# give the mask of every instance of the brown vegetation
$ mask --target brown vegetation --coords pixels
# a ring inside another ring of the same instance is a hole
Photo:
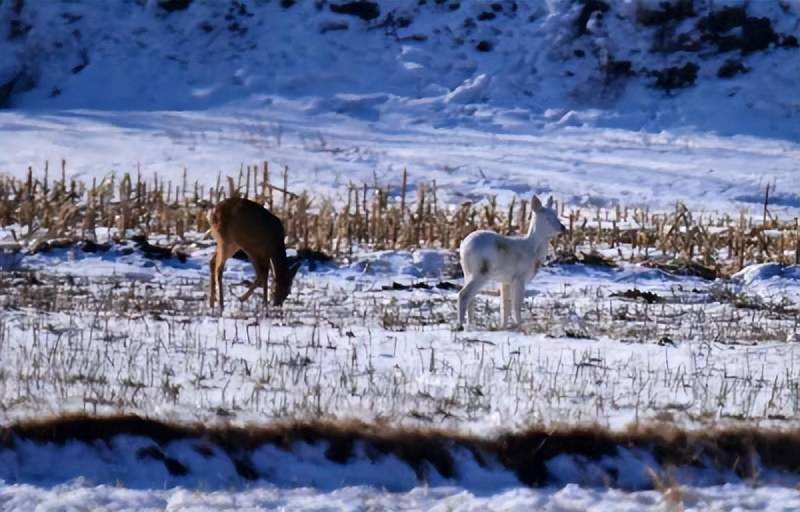
[[[13,450],[16,440],[61,444],[72,441],[91,443],[109,440],[118,435],[130,435],[150,438],[158,445],[140,450],[136,457],[161,460],[172,474],[183,475],[192,471],[181,462],[165,455],[161,448],[174,441],[196,439],[196,451],[207,457],[213,446],[230,456],[241,477],[251,480],[261,477],[248,460],[248,452],[268,443],[290,452],[295,442],[326,445],[325,456],[332,462],[346,465],[354,456],[355,443],[359,443],[364,454],[371,459],[394,455],[412,467],[421,481],[428,480],[427,471],[432,468],[445,478],[459,479],[458,469],[453,456],[454,448],[466,449],[482,467],[493,461],[514,472],[522,483],[531,486],[547,485],[555,479],[545,463],[557,455],[577,455],[591,462],[615,456],[620,449],[641,450],[652,455],[660,467],[649,469],[655,488],[667,477],[662,471],[683,466],[703,467],[720,471],[732,471],[741,478],[754,479],[761,470],[769,468],[800,472],[800,432],[741,427],[711,430],[687,431],[672,425],[657,424],[618,431],[589,426],[548,429],[534,427],[524,431],[506,433],[494,438],[482,438],[443,430],[410,428],[364,423],[357,420],[277,423],[261,427],[208,426],[201,424],[172,424],[133,415],[101,417],[82,415],[70,415],[17,423],[0,428],[0,447]],[[609,485],[618,487],[617,475],[610,471]]]
[[[22,241],[59,239],[94,240],[97,228],[113,228],[120,238],[131,230],[146,238],[158,234],[174,244],[189,242],[209,229],[207,211],[226,197],[247,197],[263,205],[283,220],[289,246],[328,253],[334,256],[348,255],[357,244],[379,249],[406,249],[426,246],[454,249],[469,232],[485,227],[505,234],[525,232],[530,206],[526,199],[514,200],[506,207],[501,207],[494,196],[481,203],[466,202],[456,207],[438,201],[436,183],[418,183],[412,195],[405,171],[400,179],[399,194],[393,195],[390,188],[351,184],[345,189],[346,199],[336,203],[331,198],[313,197],[307,192],[293,193],[288,190],[288,169],[283,170],[279,187],[268,165],[242,167],[238,176],[210,187],[187,181],[185,172],[183,183],[165,182],[155,175],[150,181],[139,174],[112,175],[91,183],[66,178],[66,163],[62,161],[61,178],[52,180],[46,167],[42,178],[35,178],[31,168],[26,179],[0,178],[0,226],[18,225],[25,234],[17,237]],[[737,271],[747,264],[770,261],[787,264],[800,262],[800,230],[797,219],[779,219],[770,213],[767,195],[763,217],[698,214],[679,203],[672,212],[652,212],[647,209],[618,206],[606,209],[556,206],[569,231],[554,242],[557,253],[577,255],[583,249],[616,248],[620,258],[643,261],[709,278]]]

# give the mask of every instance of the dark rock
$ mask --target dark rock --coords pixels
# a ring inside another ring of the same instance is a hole
[[[750,70],[739,61],[731,59],[727,59],[723,64],[718,71],[717,76],[721,78],[730,78],[740,73],[746,73]]]
[[[755,51],[766,50],[770,45],[778,43],[778,36],[774,31],[768,18],[748,18],[742,28],[742,32],[740,48],[743,53],[751,53]]]
[[[633,74],[631,61],[623,60],[618,61],[611,58],[609,58],[604,67],[605,76],[607,81],[612,81],[618,78],[629,76]]]
[[[661,70],[652,71],[651,75],[656,77],[656,81],[653,85],[657,88],[663,89],[669,92],[674,89],[689,87],[695,83],[699,66],[692,62],[690,62],[681,67],[674,66]]]
[[[630,289],[623,292],[615,292],[610,295],[612,297],[619,297],[634,300],[640,299],[649,304],[664,302],[663,299],[655,293],[650,291],[643,291],[637,288],[633,289]]]
[[[13,39],[21,37],[25,35],[30,31],[32,27],[28,24],[20,20],[16,19],[11,19],[10,24],[9,38]]]
[[[664,1],[659,4],[659,9],[653,10],[642,7],[637,10],[637,19],[640,24],[647,26],[655,26],[678,22],[695,15],[693,0],[680,0],[676,2],[670,2]]]
[[[330,4],[330,10],[335,13],[356,16],[366,21],[369,21],[380,16],[380,9],[377,3],[369,1],[362,0],[356,1],[338,4]]]
[[[150,243],[144,235],[136,235],[130,238],[130,239],[137,247],[144,257],[151,259],[167,259],[176,258],[182,263],[187,261],[188,255],[180,251],[174,251],[173,249],[156,245]]]
[[[781,37],[780,45],[781,47],[796,48],[799,46],[797,37],[793,35],[789,35]]]
[[[4,83],[0,83],[0,109],[8,106],[9,101],[12,94],[20,78],[21,74],[17,74],[9,80]]]
[[[308,248],[302,248],[297,251],[297,255],[288,258],[289,267],[297,263],[306,265],[309,271],[315,271],[320,268],[325,268],[335,264],[334,259],[326,253]]]
[[[704,31],[720,34],[727,32],[736,27],[741,26],[745,23],[747,16],[745,8],[741,7],[726,7],[711,13],[707,16],[699,20],[698,24],[698,28]]]
[[[168,12],[172,12],[186,10],[192,2],[192,0],[158,0],[158,6],[162,9]]]
[[[91,253],[102,252],[106,252],[111,249],[112,245],[110,242],[98,243],[94,241],[89,239],[85,239],[78,242],[76,246],[84,252]]]
[[[476,49],[481,52],[488,52],[492,50],[493,48],[492,44],[488,41],[482,40],[476,45]]]
[[[479,14],[477,18],[480,22],[481,21],[491,20],[496,18],[496,14],[494,12],[484,11]]]
[[[699,20],[697,27],[703,34],[703,39],[717,46],[718,52],[725,52],[739,50],[744,54],[765,50],[771,45],[779,43],[779,37],[772,27],[771,22],[768,18],[749,17],[743,7],[726,7]],[[739,33],[730,33],[735,28],[739,29]]]

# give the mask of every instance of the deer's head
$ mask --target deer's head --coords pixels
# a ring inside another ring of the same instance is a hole
[[[281,306],[288,296],[291,291],[291,286],[294,278],[300,266],[300,262],[298,261],[293,263],[288,267],[286,272],[279,274],[276,271],[275,282],[275,289],[272,302],[275,307]]]
[[[542,204],[538,197],[534,195],[532,201],[532,208],[535,215],[535,233],[548,239],[566,231],[566,229],[559,219],[557,212],[553,209],[554,203],[552,196],[549,197],[546,205]]]

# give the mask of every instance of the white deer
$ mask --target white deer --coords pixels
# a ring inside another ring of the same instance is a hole
[[[553,207],[553,197],[549,198],[545,207],[535,195],[531,201],[532,211],[536,218],[531,221],[527,236],[505,236],[489,230],[479,230],[468,235],[460,244],[460,258],[466,284],[458,293],[458,329],[463,328],[466,313],[469,309],[469,324],[475,323],[473,300],[480,289],[490,282],[499,282],[501,297],[501,326],[507,326],[509,311],[513,312],[514,325],[519,325],[521,320],[521,311],[526,283],[535,276],[545,260],[550,240],[566,230]]]

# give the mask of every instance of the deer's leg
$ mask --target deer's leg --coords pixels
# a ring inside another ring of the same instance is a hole
[[[270,265],[265,263],[263,271],[263,302],[265,310],[265,316],[269,316],[269,275]]]
[[[459,320],[458,327],[463,326],[465,319],[465,314],[468,308],[470,309],[469,322],[471,325],[475,319],[473,313],[472,303],[476,294],[482,288],[486,281],[480,278],[474,277],[468,281],[458,294],[458,308]]]
[[[216,297],[216,249],[209,261],[210,280],[209,283],[209,308],[212,309],[214,308]]]
[[[501,322],[500,326],[503,327],[507,325],[512,303],[512,285],[507,282],[502,282],[500,288],[500,304]]]
[[[519,279],[512,284],[512,302],[513,320],[516,326],[521,325],[521,312],[524,296],[525,286],[525,282],[523,279]]]
[[[257,267],[254,265],[255,270],[256,268],[256,275],[254,279],[249,286],[245,293],[240,296],[239,299],[241,302],[245,302],[254,293],[255,289],[261,285],[264,281],[264,277]]]
[[[262,278],[257,275],[246,291],[239,298],[240,302],[245,302],[254,292],[257,287],[262,284]]]
[[[260,262],[252,264],[256,274],[255,278],[243,295],[239,297],[239,300],[243,302],[249,298],[259,286],[262,286],[264,291],[264,300],[267,301],[269,266]],[[251,259],[251,261],[256,261],[258,260]]]
[[[224,295],[222,278],[224,269],[225,263],[239,248],[235,244],[222,242],[221,244],[218,240],[217,249],[215,255],[215,269],[216,287],[218,302],[219,300],[220,311],[224,311]]]

